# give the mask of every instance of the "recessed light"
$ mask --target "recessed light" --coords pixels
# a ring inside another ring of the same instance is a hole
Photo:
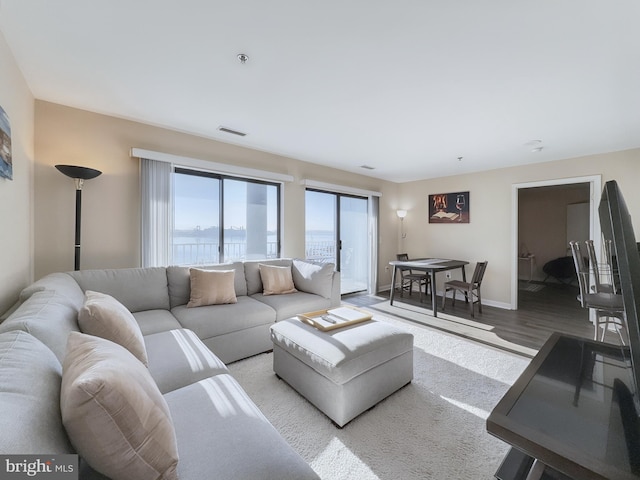
[[[360,168],[361,168],[369,170],[373,170],[376,168],[368,165],[361,165]]]

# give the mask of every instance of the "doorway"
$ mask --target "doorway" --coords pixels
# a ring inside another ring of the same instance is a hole
[[[600,227],[597,210],[601,193],[601,176],[587,176],[525,183],[512,185],[512,216],[513,220],[512,237],[512,257],[511,309],[518,310],[520,272],[523,266],[532,268],[531,280],[544,280],[545,274],[542,269],[552,251],[547,251],[538,259],[533,248],[527,244],[523,245],[520,238],[521,223],[525,221],[519,217],[527,214],[521,211],[520,204],[520,193],[530,189],[540,189],[546,187],[560,188],[564,186],[568,189],[578,188],[579,183],[588,188],[587,209],[589,215],[588,224],[588,237],[594,240],[596,248],[600,248]],[[561,241],[560,246],[555,245],[556,253],[559,257],[566,255],[566,249],[569,241],[574,238],[567,239],[566,226],[561,233],[555,233],[554,242]],[[547,226],[543,215],[549,213],[548,208],[544,211],[540,212],[541,216],[532,227],[541,231],[547,231]],[[557,214],[566,216],[567,204],[565,203]],[[535,259],[526,261],[522,260],[532,254]],[[535,265],[530,267],[534,261]]]
[[[341,295],[369,290],[369,261],[370,257],[369,242],[369,198],[311,189],[307,189],[305,197],[305,250],[307,259],[317,261],[334,263],[341,276]]]

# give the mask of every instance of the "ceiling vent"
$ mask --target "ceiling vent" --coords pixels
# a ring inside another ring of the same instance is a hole
[[[238,131],[221,126],[217,128],[219,131],[243,137],[247,135],[246,133]]]
[[[376,168],[368,165],[361,165],[360,168],[361,168],[369,170],[373,170]]]

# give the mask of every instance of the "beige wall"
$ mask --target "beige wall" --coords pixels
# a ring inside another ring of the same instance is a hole
[[[103,175],[86,183],[83,196],[83,268],[110,268],[138,266],[140,262],[139,233],[139,191],[138,162],[128,156],[130,148],[135,147],[292,175],[296,180],[285,185],[283,255],[288,256],[304,256],[304,189],[299,180],[308,179],[383,192],[380,204],[379,285],[389,287],[391,275],[386,266],[401,249],[413,256],[429,256],[465,259],[473,263],[487,258],[489,265],[483,294],[488,304],[507,307],[511,304],[512,234],[512,184],[601,174],[603,181],[618,178],[637,226],[640,225],[640,191],[637,187],[640,176],[640,149],[567,160],[401,184],[388,182],[169,130],[45,102],[37,101],[35,110],[36,139],[35,192],[35,278],[51,272],[69,270],[73,267],[73,216],[74,194],[73,181],[60,174],[53,166],[59,163],[78,164],[102,170]],[[429,224],[427,216],[427,194],[461,191],[471,191],[471,223],[459,225]],[[394,211],[405,207],[409,212],[404,222],[406,238],[401,240],[400,223]]]
[[[304,257],[304,187],[299,181],[307,179],[382,192],[380,248],[384,259],[396,250],[395,230],[388,228],[387,222],[394,220],[397,184],[271,154],[165,129],[37,100],[35,111],[36,136],[35,195],[35,277],[39,278],[47,273],[73,269],[74,221],[75,188],[72,180],[64,176],[53,167],[57,164],[75,164],[102,170],[102,176],[86,182],[83,190],[82,255],[81,265],[82,269],[131,267],[140,265],[139,173],[138,161],[129,157],[130,148],[134,147],[200,159],[292,175],[295,180],[284,185],[284,225],[283,256]]]
[[[6,43],[4,36],[0,32],[0,104],[7,114],[11,123],[13,180],[0,178],[0,219],[1,223],[0,246],[0,314],[9,308],[17,299],[18,292],[33,279],[33,265],[32,261],[33,243],[32,239],[33,211],[32,192],[33,188],[34,131],[33,127],[34,99]]]
[[[483,301],[507,307],[511,304],[512,261],[515,255],[512,251],[512,229],[517,228],[512,221],[512,186],[515,184],[594,175],[601,175],[603,184],[606,180],[617,179],[632,215],[637,237],[640,226],[640,149],[490,171],[401,184],[399,188],[399,207],[409,210],[404,222],[407,236],[404,240],[404,248],[412,257],[425,256],[464,259],[474,265],[477,261],[488,260],[489,264],[483,286]],[[470,224],[428,224],[427,195],[435,193],[443,193],[470,190]]]

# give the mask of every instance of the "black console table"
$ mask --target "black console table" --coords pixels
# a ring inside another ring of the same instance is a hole
[[[562,480],[573,479],[586,480],[595,479],[640,480],[640,425],[629,357],[629,347],[616,346],[578,338],[553,334],[523,373],[497,405],[487,419],[487,431],[513,446],[495,476],[500,480]]]

